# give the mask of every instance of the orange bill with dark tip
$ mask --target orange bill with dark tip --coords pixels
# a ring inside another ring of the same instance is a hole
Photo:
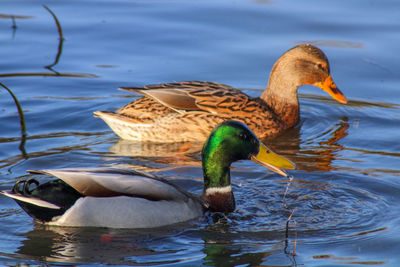
[[[329,94],[332,98],[341,103],[346,104],[347,104],[347,100],[345,96],[343,94],[337,87],[332,78],[331,75],[329,75],[324,82],[320,82],[314,83],[314,85],[320,88]]]

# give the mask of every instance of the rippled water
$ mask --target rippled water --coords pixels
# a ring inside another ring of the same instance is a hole
[[[83,1],[49,1],[45,3],[59,19],[65,40],[60,42],[55,22],[50,13],[37,1],[3,1],[0,17],[0,82],[9,87],[18,98],[24,111],[28,136],[25,143],[21,142],[21,131],[16,107],[7,91],[0,89],[0,190],[7,190],[19,179],[28,177],[27,169],[112,166],[132,167],[165,175],[192,192],[201,192],[202,186],[200,159],[201,144],[191,144],[190,149],[182,152],[182,144],[160,145],[133,143],[119,140],[100,119],[92,117],[92,112],[98,110],[115,110],[133,99],[131,94],[116,90],[121,86],[188,80],[209,80],[228,84],[242,89],[250,95],[259,95],[266,86],[268,74],[274,61],[286,50],[299,43],[310,42],[324,50],[330,61],[333,78],[349,100],[348,105],[338,104],[317,88],[307,85],[300,89],[301,117],[300,124],[268,144],[278,152],[292,159],[299,167],[290,173],[294,180],[284,179],[246,161],[235,163],[232,172],[237,208],[228,218],[210,214],[197,220],[158,229],[134,230],[46,227],[34,223],[13,200],[0,196],[0,261],[2,265],[59,263],[137,265],[295,266],[400,265],[400,160],[400,82],[398,45],[400,41],[399,2],[395,1],[239,1]],[[10,15],[15,15],[15,28]]]

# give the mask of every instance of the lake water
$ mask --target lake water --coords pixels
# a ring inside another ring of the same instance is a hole
[[[32,177],[26,173],[27,169],[113,166],[130,167],[158,173],[169,177],[190,191],[200,193],[202,189],[202,175],[199,149],[182,153],[178,146],[142,144],[121,141],[101,120],[92,116],[92,112],[98,110],[114,110],[131,101],[136,96],[116,89],[123,86],[190,80],[206,80],[224,83],[240,88],[250,95],[258,96],[265,88],[272,65],[283,52],[300,43],[308,42],[319,46],[329,57],[333,79],[350,101],[346,106],[338,103],[316,87],[304,86],[300,88],[301,120],[299,125],[268,144],[278,152],[292,159],[298,167],[289,173],[295,178],[291,182],[247,161],[235,163],[232,172],[237,209],[226,218],[214,218],[209,216],[185,223],[157,229],[134,230],[46,227],[34,223],[13,200],[0,196],[0,265],[22,265],[61,264],[92,265],[113,264],[117,265],[222,266],[400,266],[400,56],[400,2],[395,0],[305,1],[287,0],[185,1],[92,1],[76,0],[66,1],[2,0],[0,14],[0,82],[10,88],[18,98],[24,111],[28,136],[21,147],[21,131],[16,106],[7,91],[0,89],[0,190],[9,190],[18,179]],[[46,4],[54,13],[60,22],[65,40],[60,43],[57,27],[52,16],[41,4]],[[15,15],[15,28],[12,20],[9,15]],[[287,228],[286,222],[293,211]]]

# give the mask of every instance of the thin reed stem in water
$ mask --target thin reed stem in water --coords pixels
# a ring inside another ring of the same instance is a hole
[[[7,90],[12,97],[17,107],[18,112],[20,121],[21,131],[21,142],[19,148],[26,159],[27,155],[25,148],[26,137],[27,137],[26,127],[24,115],[22,108],[17,98],[11,90],[12,89],[10,89],[2,83],[0,83],[0,86]]]

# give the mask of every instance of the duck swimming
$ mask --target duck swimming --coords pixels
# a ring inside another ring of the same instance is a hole
[[[338,88],[331,77],[328,59],[320,49],[310,44],[303,44],[294,47],[286,52],[277,60],[272,69],[267,88],[260,97],[251,97],[240,91],[227,85],[212,82],[190,81],[162,84],[150,85],[142,87],[125,87],[120,89],[140,94],[144,96],[119,109],[115,112],[99,111],[94,112],[95,116],[99,117],[105,121],[117,135],[124,139],[149,142],[169,142],[204,141],[216,124],[229,119],[241,121],[247,125],[262,140],[275,137],[287,129],[296,125],[299,119],[299,105],[297,93],[298,87],[304,85],[314,85],[325,91],[340,103],[347,103],[346,98]]]
[[[38,222],[50,225],[80,227],[86,226],[120,228],[146,228],[157,227],[190,220],[203,215],[204,211],[221,212],[232,212],[235,208],[235,201],[231,186],[230,173],[230,166],[233,162],[244,159],[249,159],[284,176],[287,174],[281,169],[294,169],[294,164],[288,160],[274,153],[260,142],[254,134],[243,123],[235,121],[226,121],[216,126],[205,143],[202,152],[202,164],[204,180],[204,187],[202,195],[198,196],[182,189],[169,180],[150,174],[134,170],[123,170],[106,168],[90,169],[68,169],[33,171],[28,172],[39,174],[45,174],[60,178],[41,184],[36,179],[21,180],[16,183],[10,192],[1,192],[2,194],[12,198],[32,217]]]

